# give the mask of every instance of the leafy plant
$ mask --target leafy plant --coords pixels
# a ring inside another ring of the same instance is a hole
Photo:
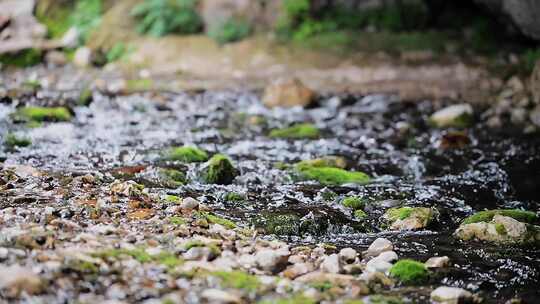
[[[112,48],[108,50],[106,54],[105,53],[106,60],[108,63],[117,61],[122,59],[127,55],[133,51],[131,50],[133,50],[131,46],[126,46],[124,43],[120,42],[115,44]]]
[[[219,25],[209,31],[209,36],[221,44],[239,41],[250,35],[251,31],[251,25],[247,21],[239,19],[234,19],[232,18]]]
[[[98,27],[101,21],[102,7],[102,0],[78,0],[73,13],[71,16],[71,25],[77,28],[80,34],[80,42],[82,43],[86,42],[92,30]]]
[[[144,34],[148,34],[155,37],[160,37],[170,33],[190,34],[199,32],[202,29],[203,23],[201,18],[196,11],[197,0],[146,0],[135,7],[130,13],[140,21],[137,27],[137,31]]]

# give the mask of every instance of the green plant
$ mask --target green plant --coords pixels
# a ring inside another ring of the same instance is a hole
[[[42,51],[35,49],[24,50],[16,53],[8,53],[0,55],[0,63],[7,66],[23,67],[27,67],[35,65],[41,62],[42,58]]]
[[[356,210],[363,209],[363,208],[365,205],[361,198],[355,196],[351,196],[349,197],[345,197],[342,201],[342,205],[346,207],[351,208],[354,210]]]
[[[413,260],[407,259],[403,259],[394,264],[390,270],[390,274],[394,277],[398,278],[402,282],[406,284],[414,284],[423,282],[428,279],[429,273],[427,269],[424,264]]]
[[[80,42],[85,43],[93,29],[98,27],[101,21],[102,9],[102,0],[79,0],[76,4],[75,8],[70,18],[70,22],[72,26],[76,27],[80,34]]]
[[[126,46],[124,43],[120,42],[116,43],[113,47],[109,49],[105,55],[107,64],[108,63],[113,62],[123,59],[127,55],[132,52],[132,48],[130,46]]]
[[[204,151],[194,146],[184,146],[182,147],[175,147],[170,149],[166,154],[166,158],[170,160],[190,163],[193,162],[203,162],[208,160],[208,154]]]
[[[480,222],[490,222],[495,215],[500,215],[510,217],[521,222],[529,223],[533,223],[538,220],[538,216],[534,212],[515,209],[503,210],[492,210],[482,211],[478,212],[473,215],[466,218],[461,224],[468,224]]]
[[[155,37],[160,37],[170,33],[188,34],[197,33],[202,29],[203,23],[201,18],[196,11],[197,0],[146,0],[138,5],[131,11],[131,15],[135,17],[139,20],[137,27],[137,31],[144,34],[148,34]]]
[[[314,139],[319,137],[320,135],[319,129],[315,125],[308,123],[304,123],[300,124],[296,124],[290,127],[281,129],[276,129],[272,130],[269,134],[270,137],[275,138],[299,139]]]
[[[247,37],[251,34],[251,25],[247,21],[239,19],[232,19],[232,18],[221,24],[213,28],[209,31],[208,35],[219,43],[222,44],[239,41]]]

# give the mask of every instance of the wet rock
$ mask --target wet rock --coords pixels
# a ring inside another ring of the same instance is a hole
[[[468,291],[462,288],[450,287],[442,286],[437,288],[431,292],[430,298],[434,303],[445,304],[455,304],[466,303],[471,302],[472,298],[472,294]]]
[[[473,117],[473,109],[471,105],[467,104],[457,104],[442,109],[432,114],[430,118],[430,122],[435,126],[441,128],[452,127],[463,128],[467,127],[472,123]]]
[[[540,2],[533,0],[507,1],[505,0],[474,0],[478,3],[486,6],[490,12],[495,13],[499,20],[504,22],[511,28],[516,28],[524,35],[536,40],[540,40],[540,22],[538,18],[537,12],[540,11]]]
[[[532,97],[533,101],[536,105],[540,105],[540,60],[537,60],[529,81],[530,85],[530,90]]]
[[[330,273],[339,273],[342,271],[342,267],[338,254],[332,254],[330,255],[325,257],[322,262],[320,266],[321,271],[327,272]]]
[[[286,270],[281,273],[284,277],[292,280],[313,270],[313,265],[306,263],[296,263],[296,264],[289,266]]]
[[[193,210],[198,209],[200,202],[190,197],[187,197],[183,199],[182,200],[180,204],[180,208],[184,210]]]
[[[376,272],[387,273],[393,265],[390,263],[382,259],[375,258],[371,260],[366,264],[366,271],[369,272]]]
[[[314,271],[301,276],[295,279],[295,281],[305,283],[321,283],[332,282],[337,285],[350,285],[355,279],[355,277],[351,275],[337,274],[318,271]]]
[[[232,182],[238,174],[237,170],[233,165],[231,161],[227,156],[220,154],[216,154],[206,163],[203,169],[203,179],[206,183],[213,184],[231,184]]]
[[[40,277],[34,273],[31,269],[22,267],[17,265],[12,266],[0,266],[0,289],[5,291],[9,296],[14,297],[19,296],[23,292],[31,295],[39,293],[43,291],[45,287]]]
[[[314,99],[315,95],[314,91],[305,86],[299,79],[294,78],[292,79],[281,79],[266,87],[262,99],[263,103],[269,108],[278,107],[284,107],[286,108],[298,106],[304,107],[310,105]]]
[[[340,250],[339,255],[340,259],[346,263],[348,264],[353,263],[356,259],[358,254],[357,254],[356,250],[355,250],[351,248],[344,248]]]
[[[386,262],[391,263],[397,260],[398,260],[398,256],[396,252],[392,251],[384,251],[374,258],[374,259],[381,260]]]
[[[384,238],[377,238],[368,248],[363,254],[366,257],[377,256],[386,251],[392,251],[393,249],[393,243],[388,240]]]
[[[432,257],[428,259],[425,263],[425,265],[428,269],[433,268],[439,268],[446,267],[449,265],[450,261],[449,257],[445,256],[441,256],[443,257]]]
[[[530,121],[538,128],[540,128],[540,104],[539,104],[530,112],[529,117]]]
[[[84,68],[88,67],[91,65],[92,55],[91,49],[87,47],[81,47],[76,50],[73,58],[73,62],[77,67]]]
[[[79,31],[76,27],[72,27],[62,36],[61,40],[61,44],[65,47],[70,48],[74,48],[78,46],[79,42],[80,35]]]
[[[47,64],[57,66],[62,66],[66,64],[67,60],[66,56],[63,52],[55,51],[49,51],[45,56],[45,60]]]
[[[454,234],[458,238],[465,241],[472,240],[478,240],[504,244],[520,244],[540,242],[540,227],[526,224],[508,216],[496,214],[489,222],[483,222],[485,221],[461,224]]]
[[[390,224],[389,228],[392,230],[415,230],[424,228],[428,226],[432,221],[437,213],[433,208],[417,207],[403,207],[399,208],[391,208],[387,210],[382,218]]]
[[[205,289],[201,294],[202,298],[210,303],[225,303],[229,304],[229,303],[233,304],[234,303],[242,303],[241,298],[231,293],[217,289]]]
[[[263,249],[256,253],[255,258],[257,266],[260,268],[271,273],[276,273],[282,270],[287,264],[290,253],[289,251],[283,250]]]
[[[1,247],[0,248],[0,261],[3,261],[7,259],[8,257],[9,252],[7,248]]]

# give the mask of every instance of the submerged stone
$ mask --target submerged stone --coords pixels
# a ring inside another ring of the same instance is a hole
[[[340,185],[349,183],[360,184],[364,184],[370,182],[370,177],[366,174],[362,172],[352,171],[348,171],[340,168],[330,167],[314,166],[304,161],[295,165],[295,170],[301,180],[314,180],[324,185]]]
[[[449,127],[464,128],[470,126],[473,121],[473,109],[471,105],[467,104],[458,104],[449,106],[438,111],[431,115],[430,122],[435,126],[441,128]]]
[[[202,175],[203,179],[206,183],[213,184],[231,184],[232,182],[238,174],[237,170],[233,165],[230,159],[226,156],[222,154],[215,154],[205,165]]]
[[[309,123],[303,123],[301,124],[296,124],[290,127],[281,129],[275,129],[270,132],[269,136],[273,138],[294,139],[315,139],[320,137],[320,133],[318,128],[314,125]]]
[[[383,216],[383,219],[388,222],[390,230],[412,230],[421,229],[426,227],[432,222],[438,212],[434,208],[419,207],[401,207],[399,208],[391,208],[387,210]]]
[[[184,146],[182,147],[176,147],[172,148],[167,152],[166,157],[167,159],[175,161],[179,161],[188,163],[197,162],[203,162],[208,160],[208,154],[204,151],[194,146]]]
[[[427,269],[423,263],[419,262],[409,259],[403,259],[394,264],[390,270],[390,275],[398,279],[402,282],[406,284],[415,284],[425,282],[429,277],[429,273]]]
[[[64,107],[24,107],[20,108],[14,113],[10,116],[16,121],[29,122],[59,121],[67,121],[71,120],[72,116],[68,109]]]

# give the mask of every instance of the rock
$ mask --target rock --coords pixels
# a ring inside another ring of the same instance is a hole
[[[313,270],[313,266],[307,263],[298,263],[288,267],[285,271],[282,272],[282,275],[287,278],[292,280]]]
[[[370,260],[366,265],[366,271],[371,272],[378,272],[387,273],[393,265],[390,263],[381,259],[373,258],[375,259]]]
[[[276,273],[282,270],[288,262],[288,258],[290,255],[289,251],[281,250],[263,249],[256,253],[255,257],[256,263],[258,267],[264,270],[272,273]]]
[[[8,254],[9,252],[7,248],[1,247],[0,248],[0,261],[3,261],[7,259],[8,258]]]
[[[539,104],[530,112],[529,117],[530,121],[537,127],[540,128],[540,104]]]
[[[377,238],[368,248],[363,254],[365,257],[376,256],[377,256],[383,252],[388,251],[392,251],[393,249],[393,243],[388,240],[384,238]]]
[[[470,302],[472,298],[472,294],[468,291],[464,289],[460,288],[452,287],[441,286],[432,291],[430,297],[431,301],[442,304],[457,304],[465,302]]]
[[[434,208],[416,207],[402,207],[400,208],[391,208],[387,210],[383,216],[383,219],[389,223],[391,230],[415,230],[424,228],[428,226],[434,219],[437,212]]]
[[[418,262],[414,260],[407,259],[403,259],[394,264],[389,271],[391,276],[399,279],[402,283],[407,284],[416,284],[424,282],[429,278],[429,272],[423,263]]]
[[[351,275],[337,274],[318,271],[314,271],[301,276],[295,279],[296,282],[309,283],[322,283],[331,282],[337,285],[350,285],[354,280],[355,282],[355,277]]]
[[[297,106],[306,107],[314,100],[315,94],[312,90],[307,87],[297,78],[293,78],[291,79],[281,79],[266,87],[264,93],[262,100],[265,106],[270,107],[268,108],[281,107],[288,108]]]
[[[450,261],[449,257],[445,256],[441,256],[443,257],[432,257],[428,259],[425,263],[425,265],[428,269],[433,268],[439,268],[446,267],[449,265]]]
[[[0,289],[5,290],[7,294],[13,297],[18,296],[23,292],[25,292],[31,295],[41,293],[45,287],[40,277],[34,273],[31,269],[22,267],[17,265],[12,266],[0,266]]]
[[[507,23],[511,27],[517,29],[522,34],[536,40],[540,40],[540,20],[538,17],[538,13],[540,10],[540,2],[533,0],[510,1],[506,0],[474,0],[478,3],[484,5],[502,21]]]
[[[227,156],[220,154],[216,154],[204,165],[203,169],[203,179],[206,183],[213,184],[230,184],[235,178],[238,174],[237,169],[233,165],[231,161]]]
[[[540,105],[540,60],[537,60],[534,68],[529,81],[530,85],[530,90],[534,104]]]
[[[458,104],[449,106],[438,111],[431,115],[430,122],[435,126],[440,128],[451,127],[464,128],[470,125],[472,121],[474,112],[472,106],[468,104]]]
[[[79,42],[79,38],[80,34],[77,28],[75,27],[71,27],[63,36],[61,39],[61,43],[63,47],[70,48],[74,48],[78,46]]]
[[[185,197],[187,198],[182,199],[182,201],[180,204],[180,208],[184,210],[194,210],[198,209],[200,203],[196,200],[190,197]]]
[[[356,250],[355,250],[351,248],[342,248],[339,253],[339,258],[340,256],[341,260],[348,264],[352,263],[356,260],[357,254]]]
[[[458,228],[454,234],[458,238],[465,241],[472,240],[478,240],[504,244],[517,244],[534,243],[540,241],[540,226],[528,225],[513,218],[512,217],[495,214],[489,223],[484,221],[471,223],[462,223]]]
[[[340,261],[339,256],[338,254],[332,254],[328,256],[326,256],[323,260],[323,261],[320,266],[321,271],[323,271],[329,273],[335,273],[335,274],[339,273],[343,270],[342,269]]]
[[[189,260],[199,260],[203,259],[207,260],[210,255],[211,255],[211,251],[209,248],[205,247],[192,247],[186,252],[182,255],[184,259]]]
[[[391,263],[397,260],[398,260],[398,256],[396,252],[392,251],[387,251],[383,252],[373,259],[376,259],[381,260],[386,262]]]
[[[217,289],[207,289],[202,292],[201,297],[207,301],[209,303],[242,303],[241,298],[231,293]]]
[[[62,66],[66,64],[67,63],[67,59],[64,53],[63,52],[55,51],[51,51],[46,53],[45,60],[47,64],[57,66]]]
[[[81,47],[76,50],[73,58],[73,62],[77,67],[84,68],[88,67],[91,65],[92,53],[89,47]]]

